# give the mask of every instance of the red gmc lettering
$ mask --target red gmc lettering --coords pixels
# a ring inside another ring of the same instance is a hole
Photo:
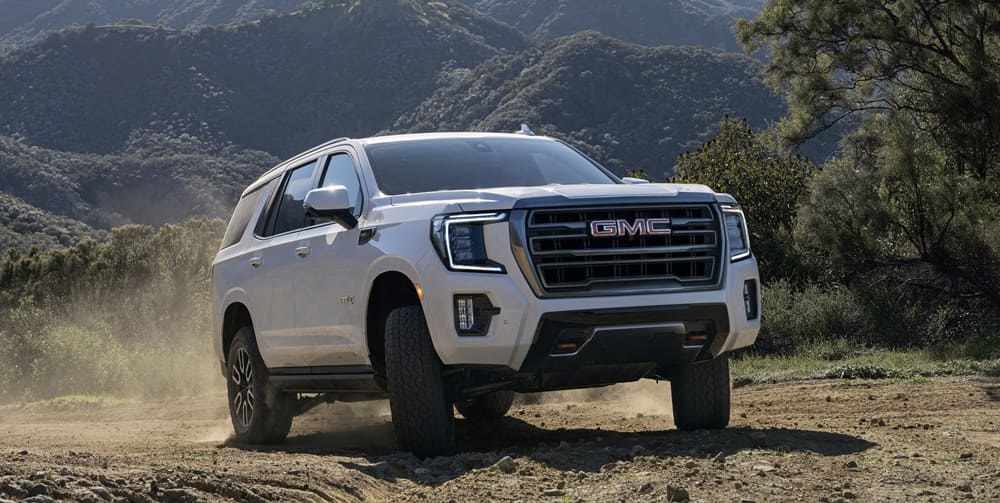
[[[670,223],[670,219],[664,218],[652,218],[650,219],[637,219],[633,223],[623,219],[615,220],[607,220],[591,221],[589,227],[591,236],[598,237],[633,237],[637,235],[667,235],[671,234]]]

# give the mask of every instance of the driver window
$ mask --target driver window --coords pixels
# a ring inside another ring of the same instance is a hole
[[[361,210],[361,185],[351,156],[345,153],[338,153],[331,156],[328,161],[320,186],[325,187],[339,185],[346,187],[349,197],[349,202],[355,217],[360,216]]]

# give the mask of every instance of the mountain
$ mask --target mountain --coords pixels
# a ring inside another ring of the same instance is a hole
[[[323,0],[298,11],[238,25],[187,31],[138,25],[90,26],[48,34],[43,40],[0,57],[0,194],[0,249],[67,244],[80,236],[100,236],[104,229],[131,223],[158,225],[198,217],[226,217],[242,188],[282,158],[336,136],[366,136],[380,132],[459,130],[513,131],[526,122],[539,132],[564,138],[621,174],[640,168],[660,180],[671,172],[677,156],[711,138],[723,114],[745,117],[757,128],[781,114],[785,106],[761,84],[759,63],[742,55],[694,47],[652,47],[628,43],[591,31],[545,42],[530,39],[512,27],[465,6],[419,0]],[[736,0],[683,0],[685,8],[704,18],[735,12]],[[125,5],[150,5],[158,0],[133,0]],[[621,9],[658,3],[636,0]],[[231,6],[240,2],[217,2],[212,5]]]
[[[298,8],[302,0],[63,0],[0,0],[0,48],[5,47],[11,48],[37,40],[46,33],[60,30],[76,25],[94,24],[99,25],[125,23],[159,24],[178,29],[186,29],[251,21],[273,14],[290,12]]]
[[[730,27],[736,18],[755,17],[762,3],[760,0],[460,0],[483,13],[496,18],[517,28],[534,39],[546,41],[588,30],[595,30],[625,41],[651,46],[666,45],[693,45],[737,51],[739,47]]]
[[[0,136],[0,191],[14,198],[3,200],[6,219],[0,217],[0,227],[7,227],[7,233],[38,234],[53,236],[61,244],[66,244],[65,234],[89,234],[91,228],[106,229],[119,225],[135,223],[156,225],[199,217],[227,217],[243,189],[279,160],[265,153],[229,147],[220,150],[190,138],[170,138],[156,134],[136,134],[123,151],[105,155],[64,152],[31,146],[11,138]],[[54,228],[73,232],[40,232],[44,220],[52,220]]]
[[[621,175],[632,169],[642,169],[659,180],[670,173],[679,154],[695,149],[714,135],[721,116],[746,117],[755,128],[763,127],[767,120],[779,118],[785,108],[781,100],[770,93],[761,80],[759,63],[746,56],[689,47],[646,47],[622,42],[596,32],[585,32],[516,54],[498,56],[469,71],[461,72],[411,112],[402,116],[391,129],[398,132],[449,130],[516,131],[521,123],[527,123],[537,132],[563,137]]]
[[[516,30],[463,6],[413,0],[355,0],[235,26],[206,28],[196,32],[137,26],[86,27],[52,34],[40,42],[0,58],[0,135],[19,136],[30,144],[58,150],[108,153],[121,148],[134,130],[148,130],[176,136],[189,134],[220,143],[235,143],[285,156],[337,135],[361,136],[387,127],[401,114],[423,101],[438,87],[437,78],[442,71],[471,67],[503,52],[524,50],[528,42]]]

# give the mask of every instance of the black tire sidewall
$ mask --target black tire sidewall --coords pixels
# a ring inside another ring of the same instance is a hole
[[[256,345],[253,328],[245,327],[238,331],[229,349],[227,360],[227,396],[230,415],[237,441],[252,444],[280,442],[287,434],[290,427],[292,414],[290,396],[279,393],[269,385],[267,369]],[[249,424],[244,427],[237,417],[234,401],[236,386],[232,378],[233,367],[240,349],[245,349],[250,356],[252,367],[253,381],[254,405]]]

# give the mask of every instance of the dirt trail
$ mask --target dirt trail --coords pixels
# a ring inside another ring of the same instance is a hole
[[[25,407],[0,409],[0,499],[163,501],[235,500],[240,501],[667,501],[688,496],[693,501],[1000,501],[1000,380],[938,379],[925,382],[873,383],[822,381],[735,389],[732,428],[715,432],[677,432],[670,421],[667,384],[644,383],[617,387],[602,400],[585,402],[586,393],[564,394],[542,404],[518,403],[505,421],[487,426],[458,420],[460,455],[423,461],[393,451],[391,426],[385,403],[324,406],[297,420],[287,444],[253,451],[228,444],[229,427],[222,397],[161,404],[129,404],[99,407]]]

